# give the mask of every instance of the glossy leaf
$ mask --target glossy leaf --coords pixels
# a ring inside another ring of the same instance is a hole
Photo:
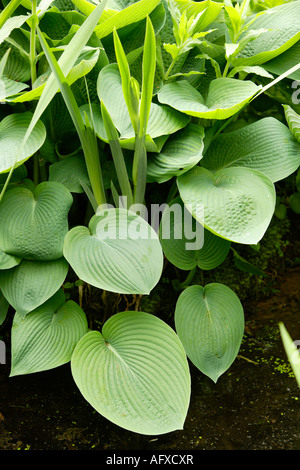
[[[15,314],[12,326],[12,360],[10,377],[48,370],[62,365],[70,361],[74,349],[77,343],[83,335],[87,333],[88,329],[87,319],[83,311],[74,301],[70,300],[66,301],[63,291],[59,290],[56,294],[42,305],[33,311],[27,314],[25,318],[20,317],[20,315]]]
[[[163,434],[182,428],[185,420],[190,396],[190,380],[189,369],[184,350],[175,332],[165,323],[157,317],[143,312],[132,312],[128,311],[119,313],[111,317],[104,325],[101,333],[97,331],[92,331],[88,333],[79,341],[72,356],[71,365],[73,377],[79,389],[87,401],[103,416],[119,426],[133,432],[149,435]]]
[[[236,294],[229,288],[223,284],[215,283],[211,283],[204,287],[197,285],[191,286],[185,289],[180,295],[176,304],[175,317],[175,325],[177,333],[184,347],[188,357],[199,370],[216,382],[219,378],[231,365],[237,356],[243,336],[244,330],[244,315],[243,308]]]

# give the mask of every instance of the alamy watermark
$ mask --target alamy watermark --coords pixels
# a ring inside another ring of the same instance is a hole
[[[204,241],[204,226],[195,220],[194,213],[204,221],[204,207],[202,204],[188,205],[184,205],[177,203],[169,204],[152,204],[149,208],[142,204],[134,204],[127,209],[126,205],[127,201],[126,196],[119,198],[118,212],[113,205],[106,204],[98,207],[96,214],[99,218],[95,230],[98,238],[103,240],[126,239],[136,240],[141,239],[157,239],[158,235],[161,239],[176,240],[181,239],[185,241],[185,250],[198,250],[202,248]]]
[[[291,87],[295,90],[292,94],[292,100],[293,104],[297,105],[300,104],[300,81],[295,80],[294,82],[293,80]]]

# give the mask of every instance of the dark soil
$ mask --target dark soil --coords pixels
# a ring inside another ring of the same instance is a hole
[[[294,340],[300,339],[300,267],[296,264],[287,266],[277,275],[275,292],[263,298],[243,302],[246,322],[245,335],[238,357],[229,369],[215,384],[191,365],[192,383],[191,403],[183,430],[159,436],[142,436],[119,428],[102,417],[83,399],[72,378],[69,364],[46,372],[9,378],[10,364],[0,365],[0,450],[153,450],[300,450],[299,410],[300,400],[299,390],[286,356],[279,334],[278,323],[283,322]],[[298,238],[291,245],[297,245]],[[296,237],[294,230],[291,236]]]

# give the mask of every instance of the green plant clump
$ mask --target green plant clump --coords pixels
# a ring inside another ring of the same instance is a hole
[[[73,378],[84,398],[104,417],[121,427],[137,433],[155,435],[183,428],[190,401],[191,383],[189,360],[215,383],[230,366],[238,354],[244,331],[244,310],[235,289],[226,285],[226,272],[220,282],[195,282],[199,273],[213,272],[232,255],[235,267],[261,275],[261,268],[244,259],[238,248],[259,246],[275,214],[277,183],[297,173],[300,162],[300,122],[299,107],[300,1],[268,1],[116,0],[59,0],[2,0],[0,18],[0,212],[0,323],[13,312],[11,335],[11,376],[48,370],[70,362]],[[149,295],[161,280],[166,261],[178,272],[186,274],[186,280],[168,284],[176,299],[173,329],[158,313],[150,313],[135,306],[98,318],[99,329],[90,328],[88,313],[68,293],[68,287],[92,286],[107,300],[107,293],[139,298]],[[266,98],[272,112],[260,114],[255,104]],[[290,99],[282,92],[289,83]]]

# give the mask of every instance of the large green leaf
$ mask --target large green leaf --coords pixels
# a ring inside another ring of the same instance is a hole
[[[279,76],[288,70],[300,63],[300,41],[299,41],[283,53],[268,62],[264,63],[263,67],[268,71]],[[295,80],[300,80],[300,70],[290,73],[289,78]]]
[[[87,319],[82,309],[72,300],[67,301],[61,289],[57,293],[42,305],[22,318],[16,313],[13,320],[12,329],[12,360],[10,377],[18,375],[33,373],[48,370],[64,364],[70,361],[74,349],[77,343],[83,335],[87,333],[88,329]]]
[[[34,261],[22,260],[18,266],[8,270],[0,271],[0,289],[7,300],[23,319],[27,314],[41,305],[56,293],[63,283],[66,277],[68,270],[68,264],[64,258],[52,261]]]
[[[0,173],[5,173],[9,171],[14,164],[18,152],[32,117],[31,112],[27,112],[23,113],[17,113],[11,114],[3,119],[0,124]],[[38,121],[34,127],[25,145],[19,153],[18,155],[17,166],[19,166],[34,154],[43,144],[46,136],[46,131],[45,127],[41,121]]]
[[[259,65],[272,59],[285,51],[295,44],[300,38],[299,23],[300,25],[300,1],[293,1],[273,8],[268,10],[263,14],[258,16],[251,26],[251,29],[256,30],[264,29],[268,30],[247,44],[242,50],[234,59],[234,65]],[[249,20],[253,19],[250,15]],[[289,68],[287,66],[285,70]]]
[[[148,294],[160,279],[163,265],[163,256],[161,246],[157,235],[153,228],[144,219],[133,212],[122,209],[109,208],[100,210],[91,219],[88,227],[78,226],[70,230],[65,239],[64,248],[64,255],[80,279],[96,287],[113,292],[132,294]]]
[[[202,270],[210,270],[215,268],[223,262],[227,256],[230,248],[230,242],[213,234],[202,226],[192,217],[187,209],[183,204],[180,198],[176,198],[172,202],[164,211],[161,219],[160,230],[160,238],[163,250],[166,257],[173,265],[182,270],[191,270],[198,266]]]
[[[98,77],[97,88],[99,99],[102,100],[116,128],[120,134],[120,144],[134,149],[135,139],[135,134],[126,104],[123,93],[120,73],[116,64],[110,64],[102,69]],[[147,134],[152,138],[148,143],[146,139],[146,147],[150,147],[151,140],[161,136],[173,133],[187,125],[189,118],[181,113],[175,111],[168,107],[152,103],[150,109],[149,118],[147,128]],[[94,113],[96,132],[100,138],[107,141],[107,137],[101,115],[99,110],[96,109]]]
[[[234,166],[246,167],[258,170],[265,174],[270,178],[272,182],[276,182],[285,178],[294,172],[300,166],[300,145],[293,136],[288,127],[273,117],[266,117],[251,124],[230,132],[219,134],[210,146],[205,156],[201,161],[201,165],[210,170],[215,171]]]
[[[176,178],[181,198],[189,210],[200,224],[217,235],[234,242],[246,244],[257,244],[263,236],[272,218],[275,207],[276,197],[274,185],[268,177],[259,171],[244,167],[235,167],[225,168],[213,173],[204,168],[197,167]]]
[[[0,206],[0,218],[1,222],[0,233],[0,247],[6,253],[26,259],[37,260],[51,260],[61,258],[63,254],[63,248],[64,238],[68,231],[68,212],[71,206],[73,199],[70,193],[62,184],[55,182],[42,182],[33,191],[24,187],[18,187],[6,192]]]
[[[242,341],[244,330],[244,315],[243,308],[236,294],[229,288],[223,284],[215,283],[211,283],[204,287],[197,285],[191,286],[185,289],[179,297],[176,305],[175,316],[175,325],[177,333],[184,347],[188,357],[197,368],[203,373],[208,376],[215,382],[230,367],[237,355]]]
[[[186,114],[197,117],[207,119],[218,119],[222,120],[231,116],[243,108],[246,103],[262,88],[256,85],[251,81],[244,81],[231,78],[223,77],[212,80],[210,83],[206,99],[204,99],[200,92],[193,87],[188,81],[184,80],[169,83],[164,85],[158,93],[158,100],[162,103],[166,104]]]
[[[103,416],[119,426],[128,430],[142,434],[151,435],[162,434],[183,428],[190,397],[190,377],[188,365],[183,347],[174,331],[165,323],[157,317],[143,312],[134,312],[126,311],[113,316],[104,324],[102,332],[92,331],[86,334],[78,343],[73,354],[71,362],[72,373],[76,383],[86,400]]]
[[[159,154],[148,154],[147,176],[147,180],[161,183],[169,180],[174,176],[178,176],[194,167],[201,159],[204,145],[203,141],[204,137],[204,127],[193,124],[188,124],[185,128],[172,135],[167,141]]]

